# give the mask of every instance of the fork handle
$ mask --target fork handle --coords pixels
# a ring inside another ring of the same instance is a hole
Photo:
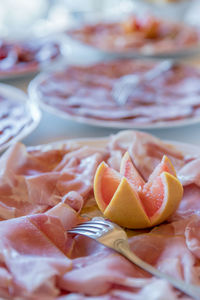
[[[115,250],[124,256],[132,262],[139,267],[140,267],[151,274],[159,278],[162,278],[166,280],[173,285],[173,286],[181,291],[197,300],[200,300],[200,287],[190,284],[186,283],[183,281],[172,277],[166,274],[161,272],[149,264],[145,262],[142,260],[131,251],[127,242],[123,240],[118,240],[118,243],[115,244]]]

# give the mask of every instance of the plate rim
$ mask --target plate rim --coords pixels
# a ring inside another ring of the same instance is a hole
[[[111,133],[110,135],[99,137],[87,137],[73,138],[69,138],[58,140],[53,142],[49,142],[42,144],[27,146],[27,148],[34,151],[35,150],[47,151],[50,149],[60,149],[68,143],[72,143],[77,144],[81,146],[88,146],[88,143],[94,147],[95,148],[101,148],[106,147],[110,139],[121,133],[126,132],[126,133],[141,132],[137,130],[133,130],[129,129],[131,130],[121,130],[116,133]],[[186,155],[195,155],[193,154],[200,156],[200,145],[192,143],[170,140],[168,140],[161,138],[158,137],[154,134],[149,133],[145,132],[149,135],[154,137],[163,142],[167,145],[172,146],[179,147],[183,148],[180,150]]]
[[[45,70],[45,68],[48,68],[50,62],[51,66],[51,67],[60,63],[64,57],[63,49],[63,36],[60,32],[57,36],[51,36],[53,35],[41,37],[33,37],[37,40],[42,40],[52,42],[50,41],[57,43],[59,48],[59,52],[58,54],[55,58],[51,58],[43,62],[37,62],[32,66],[29,68],[26,67],[21,69],[22,68],[18,68],[13,71],[8,69],[5,72],[0,70],[0,80],[10,80],[15,79],[22,78],[26,76],[35,76],[36,74]],[[24,40],[22,39],[18,39],[20,40],[16,40],[16,42],[21,42]],[[11,40],[11,42],[15,42],[15,40]],[[27,39],[28,42],[31,39]],[[26,38],[25,41],[26,43]]]
[[[14,143],[23,139],[31,133],[38,126],[42,116],[41,112],[37,104],[33,102],[23,90],[14,86],[4,83],[0,83],[0,93],[5,92],[8,96],[11,95],[11,96],[15,95],[16,101],[21,101],[19,102],[24,103],[27,105],[29,113],[30,113],[31,123],[27,125],[27,123],[24,127],[20,132],[20,133],[15,136],[5,143],[3,144],[0,143],[0,153],[7,149],[9,147]]]
[[[165,121],[152,123],[140,124],[133,124],[125,123],[122,121],[114,121],[100,120],[93,118],[88,118],[83,116],[73,115],[67,112],[63,112],[60,110],[47,104],[42,101],[38,89],[37,91],[37,86],[46,78],[52,74],[58,73],[64,71],[64,69],[55,69],[54,71],[48,72],[42,72],[37,75],[29,82],[27,91],[30,99],[35,102],[36,102],[38,106],[45,111],[58,117],[62,117],[64,119],[69,120],[83,124],[98,127],[118,129],[139,129],[143,130],[154,129],[163,129],[174,128],[192,125],[196,124],[200,122],[200,117],[193,117],[185,119],[172,121]],[[194,68],[199,68],[197,67],[191,66]]]

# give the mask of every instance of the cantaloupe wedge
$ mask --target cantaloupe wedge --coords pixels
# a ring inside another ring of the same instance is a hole
[[[168,219],[175,211],[177,209],[183,194],[183,188],[176,176],[176,172],[170,160],[165,155],[159,165],[154,169],[147,182],[145,182],[133,164],[128,152],[122,157],[120,172],[116,171],[103,162],[99,166],[97,169],[94,180],[94,190],[95,198],[99,208],[103,213],[105,217],[118,224],[124,227],[131,228],[148,228],[159,224]]]

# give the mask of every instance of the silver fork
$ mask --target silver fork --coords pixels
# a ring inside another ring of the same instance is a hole
[[[174,64],[175,64],[173,60],[164,60],[164,61],[157,65],[149,71],[147,71],[144,75],[140,76],[138,75],[130,74],[123,76],[117,80],[117,81],[114,85],[111,93],[113,97],[117,104],[121,106],[126,104],[127,101],[129,97],[135,88],[143,81],[150,81],[157,77],[163,73],[171,69]]]
[[[122,228],[115,224],[102,218],[93,218],[92,220],[81,224],[75,227],[68,231],[70,233],[83,235],[93,239],[106,246],[112,249],[121,254],[135,264],[144,270],[155,276],[166,280],[176,288],[195,299],[200,299],[200,287],[196,286],[174,278],[166,274],[161,272],[149,264],[143,261],[130,250],[127,236],[125,232]]]

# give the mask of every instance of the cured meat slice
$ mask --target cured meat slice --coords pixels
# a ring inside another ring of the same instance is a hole
[[[62,70],[53,72],[40,77],[30,85],[30,96],[37,94],[39,101],[46,106],[50,108],[52,112],[84,122],[91,124],[98,124],[102,126],[121,127],[126,128],[139,127],[137,128],[160,127],[168,125],[176,125],[191,122],[198,121],[200,102],[199,96],[200,92],[199,83],[200,73],[199,69],[185,64],[176,64],[153,80],[140,80],[140,83],[132,89],[128,87],[127,100],[124,105],[118,105],[117,100],[112,91],[119,83],[120,78],[125,77],[130,74],[143,78],[144,74],[156,67],[155,63],[139,60],[122,59],[105,62],[101,62],[87,66],[68,66]]]
[[[76,211],[67,204],[62,202],[61,202],[46,212],[47,215],[54,216],[58,216],[65,230],[68,230],[77,225],[77,223],[81,223],[81,221],[87,220],[82,218],[81,218]]]
[[[184,186],[184,195],[179,207],[173,216],[164,223],[154,228],[143,231],[128,231],[129,243],[132,251],[146,261],[162,271],[190,283],[200,285],[199,259],[200,255],[200,236],[198,232],[200,221],[200,192],[198,167],[200,156],[200,151],[188,151],[184,147],[164,142],[146,133],[130,131],[125,131],[111,137],[105,149],[101,149],[70,142],[54,148],[48,146],[27,148],[23,145],[18,143],[7,151],[0,159],[0,213],[1,219],[10,219],[0,221],[0,298],[11,300],[34,300],[38,299],[79,300],[140,300],[146,298],[153,300],[157,297],[163,299],[167,296],[174,300],[183,299],[188,299],[165,281],[156,279],[127,260],[123,257],[93,240],[82,236],[67,234],[68,230],[77,224],[100,214],[93,197],[93,177],[99,163],[103,160],[115,169],[119,169],[119,162],[124,152],[128,150],[138,170],[144,177],[148,177],[150,173],[162,156],[166,154],[170,157]],[[193,167],[196,171],[191,174]]]
[[[177,171],[184,165],[184,154],[175,146],[168,143],[163,142],[159,139],[149,134],[142,132],[132,131],[126,130],[128,131],[123,131],[117,134],[110,139],[109,146],[110,151],[119,151],[125,153],[127,149],[135,165],[142,176],[143,176],[146,181],[153,170],[162,158],[164,154],[168,156],[172,162]]]
[[[29,295],[48,296],[56,296],[59,292],[55,284],[56,276],[61,275],[71,268],[71,261],[66,255],[69,250],[67,247],[67,235],[62,224],[57,217],[41,214],[38,215],[13,219],[1,222],[0,231],[1,240],[0,243],[0,251],[1,261],[3,262],[11,277],[7,284],[7,288],[10,288],[10,292],[12,296],[22,296],[28,299]]]
[[[7,219],[24,215],[43,212],[59,203],[63,197],[72,192],[77,193],[81,199],[82,203],[79,208],[79,210],[87,198],[88,194],[92,192],[92,184],[95,171],[98,165],[107,155],[107,151],[96,149],[98,148],[81,147],[66,145],[66,147],[59,150],[54,150],[50,149],[44,152],[36,149],[28,150],[22,143],[17,143],[12,147],[1,157],[0,162],[1,171],[0,178],[0,219]],[[77,196],[68,201],[72,207],[78,205],[74,202],[77,202],[78,196]]]
[[[188,185],[193,183],[200,187],[200,171],[199,173],[200,165],[200,158],[198,158],[189,162],[181,168],[178,175],[183,185]]]
[[[179,207],[174,216],[176,218],[182,218],[196,214],[198,215],[200,213],[198,213],[200,209],[200,200],[199,202],[200,196],[200,188],[193,184],[192,184],[185,187],[184,188],[184,193],[183,198],[180,203]]]
[[[120,285],[121,281],[125,280],[125,276],[134,276],[136,273],[139,277],[140,272],[136,270],[135,266],[122,257],[116,254],[108,255],[104,257],[100,255],[96,256],[94,261],[85,265],[83,264],[81,268],[80,267],[66,273],[61,279],[59,283],[62,289],[72,292],[79,292],[84,294],[95,295],[103,294],[107,292],[111,289],[113,285],[118,284]]]

